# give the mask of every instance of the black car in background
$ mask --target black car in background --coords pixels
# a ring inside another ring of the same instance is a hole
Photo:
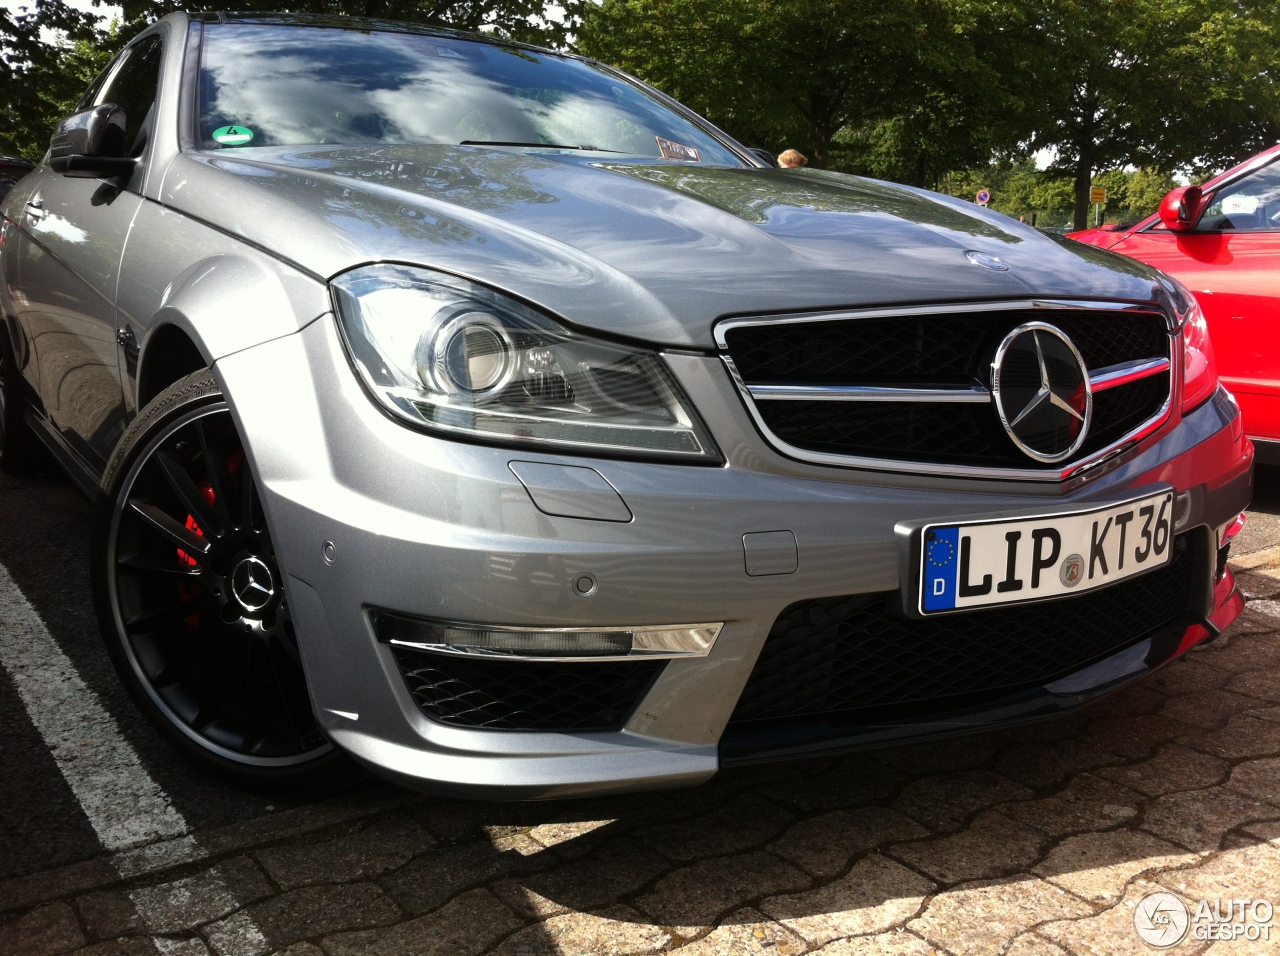
[[[10,190],[10,188],[34,168],[34,164],[19,156],[12,156],[0,155],[0,199]]]

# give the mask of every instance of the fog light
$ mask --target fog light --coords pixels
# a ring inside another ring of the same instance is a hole
[[[657,659],[707,656],[724,624],[720,623],[686,625],[591,628],[531,628],[481,625],[434,621],[409,617],[380,610],[371,610],[370,619],[379,642],[426,652],[463,656],[484,656],[515,660],[611,660],[630,658]]]

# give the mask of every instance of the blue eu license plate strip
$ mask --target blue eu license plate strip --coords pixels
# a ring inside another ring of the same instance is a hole
[[[1173,491],[1162,491],[1143,498],[1074,513],[958,524],[928,525],[921,532],[919,610],[925,614],[1016,603],[1081,593],[1165,566],[1172,556]]]

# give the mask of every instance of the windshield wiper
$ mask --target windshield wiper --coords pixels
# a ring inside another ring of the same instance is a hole
[[[550,143],[534,142],[494,141],[463,140],[458,145],[486,145],[516,147],[538,147],[542,148],[619,153],[623,151],[611,150],[585,145],[567,145]]]

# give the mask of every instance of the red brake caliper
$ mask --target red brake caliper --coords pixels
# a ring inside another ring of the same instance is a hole
[[[195,597],[198,593],[198,587],[186,581],[179,581],[179,593],[182,600],[186,601]],[[197,487],[210,506],[214,505],[215,498],[213,489],[210,483],[204,482]],[[188,514],[185,523],[186,528],[204,538],[204,534],[193,515]],[[185,565],[194,566],[198,563],[196,559],[183,550],[178,548],[177,553],[179,561]],[[196,613],[183,618],[190,628],[196,629],[200,626],[200,614]]]
[[[211,506],[215,503],[215,499],[213,488],[209,482],[203,482],[198,487],[199,491]],[[193,515],[188,514],[185,523],[187,529],[202,537],[204,534]],[[198,564],[197,560],[181,549],[177,549],[177,554],[180,562],[192,566]]]

